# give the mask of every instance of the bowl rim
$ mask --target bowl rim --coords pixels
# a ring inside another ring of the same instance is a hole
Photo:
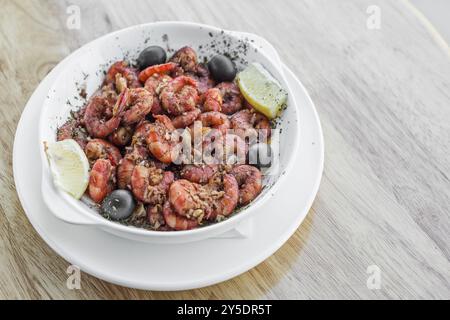
[[[237,213],[220,222],[212,223],[205,226],[189,230],[171,231],[162,231],[150,230],[129,225],[125,225],[115,221],[110,221],[99,215],[92,214],[85,208],[77,205],[81,201],[71,197],[60,189],[56,187],[57,193],[66,201],[64,201],[71,209],[83,214],[83,217],[93,222],[90,225],[97,227],[110,228],[116,231],[139,236],[169,238],[175,238],[191,236],[197,236],[203,234],[216,232],[218,234],[222,231],[230,230],[241,221],[248,218],[253,214],[268,200],[272,193],[276,192],[293,166],[296,154],[298,153],[300,142],[300,132],[299,109],[295,100],[292,100],[295,110],[297,131],[292,148],[292,152],[283,171],[276,180],[270,187],[270,192],[267,192],[254,202],[242,209]],[[219,32],[224,31],[230,38],[236,38],[239,31],[228,30],[213,26],[194,22],[184,21],[157,21],[159,22],[144,23],[117,30],[94,39],[73,52],[63,60],[76,60],[91,48],[108,38],[113,38],[119,34],[129,32],[139,29],[151,28],[153,26],[171,26],[175,25],[179,26],[200,27],[210,31]],[[43,129],[47,124],[44,118],[49,107],[48,104],[49,96],[44,101],[40,114],[39,127],[39,142],[44,141],[43,133]],[[43,170],[42,175],[46,178],[50,178],[50,173],[49,166],[44,149],[40,147],[40,152]],[[258,50],[258,54],[263,55],[273,66],[273,61],[262,50]],[[54,91],[58,83],[59,76],[50,87],[49,92]],[[286,89],[292,97],[291,89],[288,85]],[[249,42],[248,45],[258,48],[253,43]],[[283,70],[278,71],[283,75]]]

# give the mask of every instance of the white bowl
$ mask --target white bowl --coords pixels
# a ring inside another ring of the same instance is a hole
[[[67,66],[52,86],[44,103],[39,124],[39,142],[56,141],[56,128],[64,123],[72,110],[81,107],[84,103],[79,96],[81,87],[85,88],[88,98],[100,86],[104,77],[103,73],[112,62],[126,58],[135,60],[141,50],[150,45],[158,45],[171,50],[187,45],[193,47],[201,57],[209,58],[218,53],[239,51],[239,58],[235,61],[239,69],[243,67],[243,62],[260,62],[279,81],[288,93],[287,107],[279,119],[275,134],[279,133],[279,157],[264,180],[265,187],[260,195],[247,207],[223,221],[193,230],[168,232],[152,231],[124,225],[105,219],[95,211],[82,202],[73,198],[54,186],[43,146],[40,153],[43,165],[42,190],[44,201],[55,216],[64,221],[74,224],[95,226],[113,234],[130,239],[156,243],[178,243],[201,240],[219,235],[234,228],[245,219],[257,214],[258,210],[271,196],[276,190],[293,165],[293,159],[299,148],[299,113],[290,88],[284,77],[280,60],[276,51],[266,40],[252,34],[228,31],[205,25],[183,22],[160,22],[135,26],[112,33],[93,41],[79,49],[66,58]],[[274,212],[274,219],[282,219],[282,212]],[[215,46],[211,48],[211,42],[215,42]]]

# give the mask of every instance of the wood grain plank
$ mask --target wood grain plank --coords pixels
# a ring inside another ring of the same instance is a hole
[[[437,44],[427,29],[403,3],[384,0],[304,1],[180,1],[53,1],[43,2],[2,0],[0,16],[0,89],[8,94],[0,96],[0,148],[0,298],[136,299],[303,298],[450,298],[450,265],[449,261],[450,155],[450,58],[447,51]],[[163,20],[184,20],[201,22],[225,28],[257,33],[272,42],[287,65],[296,73],[310,93],[321,117],[326,145],[325,173],[318,196],[306,220],[293,236],[277,253],[249,272],[224,283],[196,290],[177,292],[148,292],[125,288],[104,282],[86,274],[82,274],[82,290],[68,290],[65,285],[67,263],[53,252],[40,238],[26,219],[15,192],[11,160],[14,132],[23,107],[34,89],[51,68],[70,52],[103,34],[135,24]],[[81,30],[70,30],[66,28],[67,7],[74,4],[81,8]],[[368,265],[376,265],[381,269],[382,283],[380,290],[369,290],[366,285]],[[378,5],[381,11],[381,30],[369,30],[366,26],[368,5]]]

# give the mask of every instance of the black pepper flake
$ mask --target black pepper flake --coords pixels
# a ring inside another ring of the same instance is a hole
[[[84,99],[88,98],[87,97],[87,93],[85,89],[86,88],[82,88],[79,93],[80,96]]]

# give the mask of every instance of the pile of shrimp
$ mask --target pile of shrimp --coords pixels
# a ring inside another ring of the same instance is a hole
[[[258,167],[245,162],[249,147],[246,131],[264,129],[266,139],[270,136],[270,124],[268,119],[254,109],[243,97],[235,82],[215,83],[209,73],[207,66],[198,62],[196,53],[191,47],[183,47],[172,56],[167,63],[150,67],[140,71],[124,61],[118,61],[110,66],[102,86],[73,117],[57,130],[57,140],[74,139],[83,148],[91,166],[90,177],[87,193],[94,202],[100,204],[109,193],[117,189],[127,189],[132,193],[140,208],[145,210],[144,221],[138,226],[160,231],[186,230],[222,220],[230,215],[237,209],[248,204],[258,196],[262,189],[262,174]],[[170,135],[178,129],[183,129],[193,134],[196,125],[200,125],[200,144],[207,149],[213,142],[225,145],[224,151],[240,149],[244,162],[232,163],[179,163],[176,151],[176,143]],[[218,132],[212,140],[210,132]],[[136,221],[133,216],[128,220]],[[233,134],[227,132],[234,129]]]

